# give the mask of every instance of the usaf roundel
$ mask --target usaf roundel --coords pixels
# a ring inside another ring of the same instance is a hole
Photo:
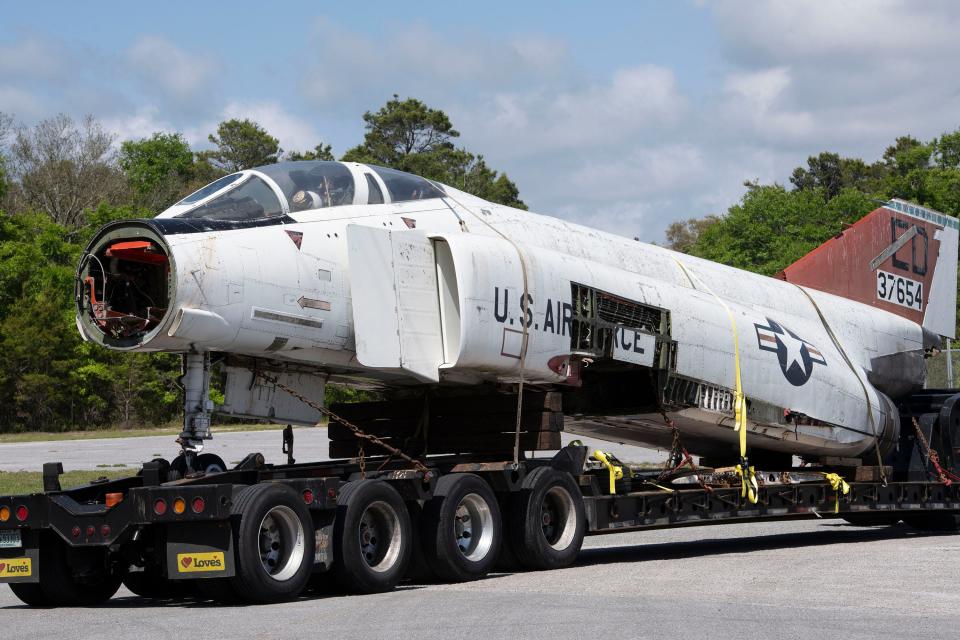
[[[773,352],[777,354],[780,367],[786,379],[794,386],[803,386],[810,378],[815,364],[826,366],[826,362],[821,352],[815,347],[779,323],[767,318],[768,325],[755,324],[758,341],[758,346],[761,350]]]

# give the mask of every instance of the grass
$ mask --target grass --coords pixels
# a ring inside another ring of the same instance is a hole
[[[138,429],[112,429],[81,431],[51,432],[29,432],[0,434],[0,444],[8,443],[41,442],[59,440],[98,439],[106,438],[110,439],[119,438],[176,435],[180,432],[181,427],[171,427],[148,428]],[[213,425],[214,433],[223,433],[253,430],[282,430],[285,425],[273,424],[232,424],[228,425]]]
[[[26,471],[8,472],[0,471],[0,495],[15,495],[42,491],[42,472]],[[65,472],[60,478],[62,488],[68,488],[86,484],[101,477],[106,477],[112,479],[134,475],[135,469],[128,469],[124,470],[82,470]]]

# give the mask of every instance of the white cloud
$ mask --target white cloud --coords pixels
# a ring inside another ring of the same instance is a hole
[[[176,101],[188,102],[209,91],[210,87],[219,69],[218,63],[208,55],[189,53],[166,39],[158,36],[141,36],[125,54],[130,68],[151,86],[157,86]]]
[[[44,105],[39,97],[28,91],[19,88],[15,86],[4,86],[0,85],[0,112],[20,118],[36,118],[44,113]]]
[[[307,121],[290,113],[277,103],[271,102],[229,102],[221,113],[222,119],[249,119],[259,124],[271,135],[279,140],[281,148],[287,151],[311,149],[321,141],[321,137],[313,125]],[[214,131],[216,125],[211,125],[210,132]]]
[[[606,82],[588,84],[573,90],[560,90],[550,87],[539,87],[513,92],[496,93],[487,100],[452,106],[451,111],[462,125],[467,140],[475,140],[498,146],[504,156],[525,157],[550,150],[569,149],[592,149],[613,144],[619,147],[635,143],[638,138],[665,137],[687,112],[687,101],[679,92],[672,71],[652,64],[617,70]]]
[[[47,79],[56,78],[62,76],[66,67],[66,55],[62,47],[53,41],[45,40],[34,34],[30,34],[22,37],[10,44],[0,44],[0,79],[4,78],[19,77],[34,78],[39,77]]]

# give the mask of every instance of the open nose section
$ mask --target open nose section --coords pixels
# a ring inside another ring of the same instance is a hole
[[[80,263],[77,276],[77,318],[82,332],[87,337],[106,346],[123,349],[135,348],[147,342],[167,318],[172,296],[172,265],[166,244],[160,236],[139,227],[121,228],[103,234],[91,244]]]

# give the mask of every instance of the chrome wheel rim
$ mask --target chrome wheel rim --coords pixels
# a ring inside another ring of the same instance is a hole
[[[454,534],[460,553],[468,560],[475,562],[481,560],[487,556],[493,544],[494,532],[494,521],[492,512],[487,501],[477,494],[471,493],[463,497],[456,508],[454,520]]]
[[[556,550],[566,549],[572,543],[576,530],[576,512],[571,495],[564,488],[557,486],[549,489],[546,493],[541,505],[541,526],[544,537],[549,545]]]
[[[267,512],[260,524],[259,533],[259,548],[262,567],[268,576],[278,581],[287,581],[296,574],[302,563],[305,551],[305,532],[299,518],[291,508],[286,506],[276,506]]]
[[[376,501],[367,506],[360,519],[357,531],[361,556],[369,568],[377,572],[384,572],[390,570],[398,561],[401,549],[401,533],[400,520],[398,515],[391,505],[382,501]]]

